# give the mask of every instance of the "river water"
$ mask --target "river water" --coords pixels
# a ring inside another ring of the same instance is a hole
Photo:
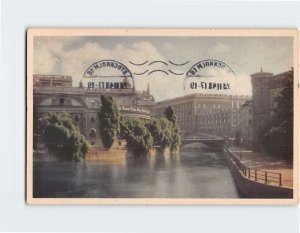
[[[198,149],[182,149],[179,155],[159,156],[149,158],[139,159],[130,158],[121,163],[106,163],[94,161],[87,161],[78,163],[68,162],[34,162],[33,169],[33,191],[34,197],[61,198],[65,197],[88,198],[239,198],[232,176],[222,153],[214,152],[208,150],[204,148]]]

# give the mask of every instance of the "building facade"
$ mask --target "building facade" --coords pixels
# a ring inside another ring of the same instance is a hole
[[[163,116],[166,107],[170,106],[174,109],[179,127],[182,134],[188,133],[193,134],[202,133],[219,136],[228,137],[234,137],[239,125],[239,109],[246,101],[251,99],[251,96],[233,95],[203,94],[193,94],[156,103],[154,114],[158,117]]]
[[[188,132],[192,132],[195,130],[196,122],[196,115],[197,115],[195,103],[196,103],[196,96],[194,95],[188,95],[186,96],[180,97],[163,101],[159,102],[156,103],[154,109],[153,115],[157,117],[162,117],[164,116],[164,112],[167,107],[170,106],[172,107],[177,117],[177,122],[181,133]]]
[[[266,128],[269,124],[272,117],[274,113],[274,109],[277,107],[277,103],[276,98],[280,95],[282,90],[283,90],[288,78],[293,78],[293,69],[276,75],[272,73],[264,72],[261,68],[261,71],[257,73],[251,74],[252,91],[253,103],[253,132],[254,144],[259,144],[260,139],[261,135],[261,131]]]
[[[253,143],[253,113],[252,100],[247,100],[241,107],[239,113],[239,125],[240,141],[242,145],[247,147],[251,147]]]
[[[101,106],[101,102],[100,98],[101,94],[109,94],[115,97],[121,116],[128,116],[145,120],[150,119],[152,110],[154,105],[154,99],[149,90],[140,92],[129,86],[125,89],[104,89],[106,88],[91,89],[85,88],[81,83],[76,87],[72,86],[72,77],[70,76],[42,75],[34,75],[33,80],[33,99],[34,119],[37,119],[48,113],[67,112],[73,120],[74,124],[78,127],[83,135],[89,140],[92,145],[101,145],[101,139],[99,129],[99,121],[98,116]]]

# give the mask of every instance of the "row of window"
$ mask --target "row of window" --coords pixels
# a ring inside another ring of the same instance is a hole
[[[202,125],[217,124],[225,123],[229,123],[232,121],[229,119],[223,119],[223,123],[221,119],[218,120],[207,120],[201,121],[199,122],[201,126]]]
[[[200,115],[201,119],[217,119],[226,118],[230,118],[230,114],[219,114],[217,115]]]
[[[207,109],[206,108],[216,109],[220,109],[222,108],[226,109],[230,109],[230,105],[228,105],[228,104],[224,106],[224,104],[206,104],[208,105],[204,104],[199,104],[196,106],[200,109],[201,108]]]
[[[175,112],[175,114],[179,117],[186,116],[186,115],[190,116],[191,114],[191,112],[189,111],[185,111],[187,112]]]
[[[252,124],[252,120],[250,118],[247,122],[250,127]],[[244,123],[244,121],[241,121],[241,125],[245,124]]]
[[[200,126],[202,127],[199,127],[199,130],[204,130],[201,132],[208,132],[208,130],[211,130],[211,132],[221,132],[216,135],[222,135],[222,133],[226,133],[226,134],[231,131],[231,128],[227,127],[224,128],[223,126],[222,128],[218,126],[219,127]]]
[[[197,112],[201,115],[216,114],[224,114],[232,112],[230,109],[213,109],[201,110],[199,108]]]
[[[181,105],[174,105],[173,109],[174,107],[174,110],[180,111],[178,110],[191,109],[193,108],[193,104],[183,104]]]
[[[187,126],[191,126],[192,124],[192,122],[190,121],[181,121],[180,123],[179,121],[179,126],[182,127]]]

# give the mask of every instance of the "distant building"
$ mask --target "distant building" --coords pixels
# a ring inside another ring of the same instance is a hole
[[[72,76],[46,75],[33,75],[33,104],[35,119],[39,118],[48,113],[63,112],[67,112],[72,118],[75,125],[78,126],[81,132],[91,143],[96,145],[100,143],[99,122],[98,115],[100,111],[101,103],[100,98],[101,94],[109,94],[115,97],[121,116],[128,116],[145,120],[150,119],[152,110],[154,105],[154,98],[150,93],[150,89],[141,92],[136,90],[129,85],[127,89],[113,89],[99,88],[89,89],[83,86],[81,81],[77,87],[72,86]],[[125,78],[122,82],[126,82]]]
[[[247,146],[249,147],[253,145],[253,115],[252,100],[248,100],[242,105],[239,111],[239,130],[240,134],[241,142],[243,146]]]
[[[159,102],[155,106],[154,115],[158,116],[162,116],[166,107],[171,106],[175,112],[181,133],[189,133],[193,134],[198,133],[203,133],[220,136],[229,137],[234,137],[238,127],[239,121],[239,110],[241,105],[252,98],[250,96],[232,95],[204,94],[192,94],[189,95]]]
[[[259,144],[261,130],[267,127],[270,122],[271,118],[274,113],[273,109],[274,110],[277,106],[276,97],[278,97],[283,89],[288,78],[289,77],[293,77],[293,69],[276,75],[272,73],[264,72],[261,68],[261,71],[257,73],[251,74],[252,91],[253,103],[253,136],[255,144]]]
[[[42,75],[34,74],[33,77],[33,86],[48,87],[72,87],[72,77],[70,76],[52,75]]]
[[[196,96],[194,95],[188,95],[186,96],[180,97],[163,101],[157,102],[155,105],[153,114],[157,117],[163,117],[165,109],[169,106],[171,106],[175,112],[175,113],[177,117],[177,122],[181,132],[192,132],[195,130],[196,124],[196,115],[197,115],[195,103],[196,103]]]

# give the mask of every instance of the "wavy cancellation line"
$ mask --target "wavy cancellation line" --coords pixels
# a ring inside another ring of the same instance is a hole
[[[168,70],[168,72],[163,70],[153,70],[149,72],[148,75],[150,75],[155,72],[162,72],[167,75],[169,75],[169,73],[176,75],[182,75],[185,73],[177,73],[171,70]],[[145,70],[144,72],[138,73],[132,73],[135,75],[142,75],[146,74],[149,70]]]
[[[146,61],[142,63],[136,63],[129,61],[129,63],[133,65],[140,66],[144,65],[149,62],[147,61]]]
[[[157,69],[149,71],[149,69],[146,69],[145,71],[138,73],[136,72],[132,74],[137,75],[143,75],[148,73],[148,75],[151,75],[153,73],[160,72],[165,74],[166,75],[172,74],[175,75],[184,75],[184,73],[180,73],[174,72],[174,71],[170,69],[166,71],[167,70]],[[158,63],[162,64],[166,66],[170,66],[168,64],[169,62],[171,65],[178,66],[183,66],[189,63],[189,61],[187,61],[183,63],[175,63],[169,60],[168,63],[167,62],[159,60],[154,60],[156,61],[152,61],[147,65],[150,66],[154,64]],[[141,63],[137,63],[130,61],[128,62],[131,64],[137,66],[141,66],[145,65],[150,61],[146,61]]]
[[[167,75],[169,75],[168,72],[167,72],[163,70],[154,70],[148,73],[148,75],[151,75],[153,73],[157,72],[161,72]]]
[[[183,66],[189,63],[189,61],[186,61],[188,62],[178,64],[173,62],[169,60],[168,62],[173,65],[178,66]]]
[[[169,72],[175,75],[183,75],[185,73],[177,73],[171,70],[168,70]]]
[[[178,63],[172,62],[170,59],[168,62],[173,65],[178,66],[183,66],[189,63],[189,61],[187,61],[183,63]],[[149,66],[156,63],[161,63],[167,66],[168,66],[167,62],[159,60],[154,60],[156,61],[153,61],[148,64]],[[130,61],[128,62],[133,65],[140,66],[147,64],[150,61],[146,61],[141,63],[137,63]]]
[[[163,61],[158,60],[156,61],[151,61],[153,62],[149,63],[149,66],[156,63],[161,63],[167,66],[169,65],[167,63]]]
[[[150,70],[145,70],[144,72],[140,73],[132,73],[135,75],[142,75],[148,72]]]

